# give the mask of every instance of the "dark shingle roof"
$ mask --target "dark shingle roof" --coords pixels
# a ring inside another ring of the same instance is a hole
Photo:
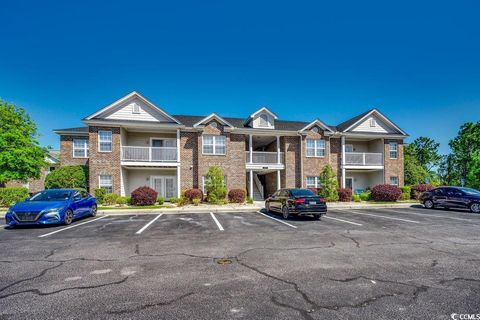
[[[88,127],[76,127],[72,128],[69,128],[55,129],[52,131],[67,131],[78,132],[85,133],[83,132],[88,132]]]

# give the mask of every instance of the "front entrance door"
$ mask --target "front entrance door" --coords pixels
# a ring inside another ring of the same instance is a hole
[[[152,176],[151,179],[151,187],[156,191],[157,191],[159,198],[160,196],[166,199],[169,199],[176,196],[176,177],[174,176]]]
[[[346,177],[345,180],[345,188],[349,189],[353,191],[353,177]]]

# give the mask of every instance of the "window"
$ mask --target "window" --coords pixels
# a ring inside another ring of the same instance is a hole
[[[370,127],[376,127],[377,123],[375,118],[371,118],[370,121]]]
[[[206,154],[217,154],[222,155],[226,154],[226,151],[225,136],[203,135],[203,153]]]
[[[389,151],[390,159],[397,159],[398,153],[398,143],[394,142],[390,142],[389,145]]]
[[[99,151],[102,152],[111,152],[112,150],[112,132],[110,131],[100,131],[98,132],[99,142]]]
[[[345,144],[345,152],[352,152],[354,151],[353,146],[352,144]]]
[[[132,113],[135,114],[139,114],[140,112],[140,108],[138,104],[134,103],[133,102],[132,109]]]
[[[320,186],[320,178],[317,176],[307,176],[306,183],[306,187],[309,188],[319,188]]]
[[[325,155],[325,140],[306,139],[306,155],[309,157],[324,157]]]
[[[203,192],[205,196],[207,193],[206,185],[208,180],[206,176],[202,176],[202,192]],[[227,182],[227,176],[224,176],[223,184],[226,186]]]
[[[262,127],[269,127],[269,125],[268,116],[265,114],[261,114],[259,117],[259,126]]]
[[[108,193],[112,193],[113,189],[112,184],[112,176],[110,175],[100,175],[99,178],[99,188],[105,189],[107,192]]]
[[[393,185],[397,186],[399,185],[398,176],[390,176],[390,184]]]
[[[87,158],[88,156],[88,139],[73,139],[73,157],[76,158]]]

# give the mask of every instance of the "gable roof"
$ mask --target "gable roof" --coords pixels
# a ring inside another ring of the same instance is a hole
[[[213,113],[198,121],[197,123],[193,124],[193,127],[197,127],[205,124],[209,122],[210,120],[215,119],[224,125],[228,126],[232,128],[235,127],[227,121],[226,120],[215,113]]]
[[[139,93],[134,91],[119,99],[85,118],[84,120],[91,120],[102,114],[103,114],[111,110],[132,98],[136,98],[140,100],[148,106],[159,113],[163,116],[175,123],[180,124],[178,120],[171,116],[148,100]]]
[[[72,128],[56,129],[53,130],[53,131],[58,134],[72,134],[87,135],[89,131],[88,127],[76,127]]]
[[[325,124],[321,121],[318,119],[316,119],[310,123],[299,131],[302,132],[303,132],[309,129],[315,125],[317,125],[321,127],[325,130],[330,132],[331,133],[335,132],[329,127],[329,126]]]
[[[338,131],[342,132],[346,132],[348,131],[365,119],[371,115],[374,114],[380,118],[382,120],[386,122],[386,124],[390,126],[396,130],[403,135],[407,136],[407,133],[403,131],[403,130],[390,120],[382,113],[377,109],[376,110],[375,108],[363,113],[342,123],[336,127]]]

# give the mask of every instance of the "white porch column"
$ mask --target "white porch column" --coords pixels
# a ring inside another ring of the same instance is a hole
[[[343,135],[341,138],[342,157],[342,162],[341,160],[342,166],[341,188],[345,188],[346,184],[345,177],[346,173],[345,166],[346,161],[345,156],[345,138]]]
[[[177,129],[176,136],[176,140],[177,156],[177,161],[180,162],[180,129]]]
[[[280,164],[281,164],[280,146],[280,137],[278,136],[276,136],[277,152],[277,163]]]
[[[249,163],[252,163],[253,161],[253,147],[252,143],[253,139],[252,134],[249,134]]]
[[[281,188],[281,174],[280,170],[277,170],[277,190]]]
[[[250,170],[249,173],[249,188],[250,188],[249,192],[249,196],[253,199],[253,170]]]
[[[181,170],[180,166],[177,166],[177,197],[180,198],[181,196]]]

